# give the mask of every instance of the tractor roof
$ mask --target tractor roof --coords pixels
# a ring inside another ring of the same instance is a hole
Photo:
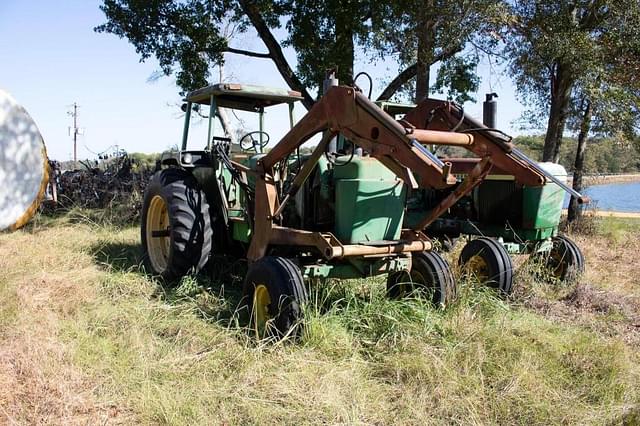
[[[267,107],[284,103],[292,103],[303,99],[299,92],[284,89],[250,85],[229,83],[219,83],[195,90],[187,94],[186,101],[194,103],[210,105],[210,96],[216,96],[218,106],[249,111],[257,111],[261,108]]]

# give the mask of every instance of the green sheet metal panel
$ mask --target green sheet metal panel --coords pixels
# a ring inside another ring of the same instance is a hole
[[[246,222],[232,221],[232,238],[237,241],[241,241],[246,243],[250,243],[251,234],[251,230]]]
[[[525,187],[523,190],[523,198],[522,227],[525,229],[556,229],[559,223],[564,199],[564,191],[555,183],[549,182],[541,187]],[[558,164],[550,163],[539,163],[540,166],[561,180],[566,180],[567,174],[564,168]]]
[[[354,157],[351,162],[345,165],[335,167],[334,171],[335,189],[335,235],[344,243],[357,243],[370,241],[395,240],[399,238],[404,217],[404,208],[406,192],[403,182],[399,179],[376,159],[364,157]],[[346,158],[341,158],[337,160],[345,162]]]

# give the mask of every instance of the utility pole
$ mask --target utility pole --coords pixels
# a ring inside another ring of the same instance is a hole
[[[77,167],[77,136],[79,133],[79,129],[77,125],[77,118],[78,114],[77,109],[79,107],[75,101],[72,106],[73,110],[68,112],[68,115],[71,115],[73,119],[73,154],[74,168]],[[71,132],[71,127],[70,130]]]

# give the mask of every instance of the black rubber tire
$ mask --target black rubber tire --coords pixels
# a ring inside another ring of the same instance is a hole
[[[550,252],[545,253],[540,255],[544,257],[545,265],[553,275],[561,281],[569,282],[575,280],[578,276],[584,272],[585,266],[584,256],[578,246],[569,238],[563,235],[559,235],[553,238],[553,247]],[[565,264],[558,276],[557,268],[561,267],[555,259],[559,258]]]
[[[417,291],[427,293],[430,297],[435,306],[444,306],[451,302],[455,297],[455,281],[450,267],[447,261],[438,253],[434,251],[418,252],[412,254],[412,266],[410,271],[401,271],[389,274],[387,281],[387,293],[390,298],[398,298],[405,297]]]
[[[205,266],[210,256],[212,244],[212,231],[208,204],[204,193],[193,176],[185,170],[174,168],[166,168],[155,173],[146,189],[143,202],[141,222],[141,237],[143,253],[143,260],[147,271],[163,279],[166,283],[171,284],[190,272],[198,272]],[[151,200],[156,196],[160,196],[164,201],[167,207],[170,227],[170,243],[166,269],[157,271],[150,260],[148,249],[147,232],[147,218]]]
[[[245,278],[243,290],[243,304],[248,307],[248,311],[251,316],[251,327],[257,329],[253,313],[254,294],[257,286],[261,284],[266,286],[271,302],[268,308],[271,326],[266,329],[267,336],[282,337],[288,335],[299,336],[302,326],[301,322],[303,315],[302,306],[309,300],[300,268],[289,259],[275,256],[266,256],[254,262],[250,265]]]
[[[568,237],[564,235],[559,235],[555,238],[560,239],[564,241],[575,253],[577,261],[576,264],[578,273],[583,273],[585,269],[585,259],[583,254],[578,245],[572,240]]]
[[[487,279],[486,284],[497,289],[505,295],[511,294],[513,285],[513,265],[510,256],[504,247],[497,241],[493,239],[485,237],[480,237],[470,241],[464,246],[459,258],[459,263],[462,268],[468,267],[469,261],[475,256],[479,256],[484,262],[487,268]]]

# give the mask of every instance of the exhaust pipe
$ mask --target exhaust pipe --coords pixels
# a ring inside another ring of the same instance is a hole
[[[496,128],[497,124],[497,102],[494,98],[498,97],[497,93],[493,92],[485,95],[487,97],[483,103],[483,124],[489,128]]]
[[[327,70],[325,79],[323,82],[323,95],[327,93],[327,92],[331,87],[339,85],[339,81],[336,77],[336,69],[335,68]],[[327,147],[327,153],[331,154],[335,154],[337,151],[337,137],[333,137],[329,143]]]

